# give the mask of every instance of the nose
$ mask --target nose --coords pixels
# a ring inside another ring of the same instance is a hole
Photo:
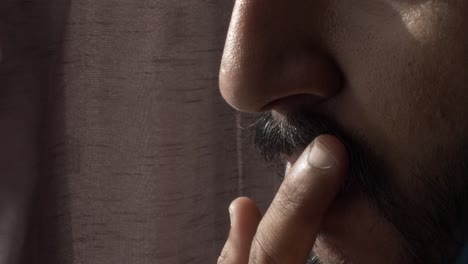
[[[283,106],[287,103],[296,107],[311,106],[334,96],[340,89],[342,85],[341,73],[321,41],[323,12],[326,7],[325,0],[303,1],[294,2],[283,0],[237,0],[234,7],[222,59],[219,78],[220,90],[223,97],[232,107],[245,112],[259,112],[271,110]]]

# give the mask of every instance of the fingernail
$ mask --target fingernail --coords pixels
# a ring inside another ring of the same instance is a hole
[[[312,166],[316,168],[323,169],[329,169],[334,166],[336,162],[334,158],[326,147],[318,141],[314,141],[312,149],[309,154],[308,159],[309,164]]]
[[[232,207],[233,206],[229,206],[229,211],[230,221],[231,227],[233,226],[234,222],[234,211]]]

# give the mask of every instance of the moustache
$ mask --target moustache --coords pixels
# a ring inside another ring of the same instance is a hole
[[[364,134],[356,130],[348,133],[334,121],[320,114],[303,111],[290,113],[286,116],[276,117],[270,112],[260,114],[251,128],[254,141],[256,147],[268,164],[274,168],[281,178],[283,178],[287,161],[286,158],[298,150],[303,149],[318,136],[324,134],[329,134],[337,137],[345,146],[347,150],[350,163],[349,172],[339,196],[341,196],[359,191],[365,194],[374,205],[379,209],[385,206],[390,194],[385,187],[388,179],[389,169],[385,166],[384,159],[373,152],[369,145]]]

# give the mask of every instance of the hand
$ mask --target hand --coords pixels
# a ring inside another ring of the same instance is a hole
[[[229,209],[231,218],[231,229],[226,243],[218,260],[218,264],[277,263],[305,263],[314,245],[324,214],[331,205],[342,184],[348,165],[348,158],[344,147],[340,141],[331,135],[324,135],[317,138],[307,147],[287,174],[274,199],[263,218],[255,204],[249,198],[239,198],[233,201]]]

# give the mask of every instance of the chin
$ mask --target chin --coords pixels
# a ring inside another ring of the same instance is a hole
[[[337,199],[332,207],[326,215],[323,220],[320,232],[313,250],[321,264],[384,264],[405,263],[402,259],[401,242],[398,232],[394,229],[392,225],[379,216],[375,210],[370,206],[365,198],[356,195],[355,197],[344,197]]]
[[[310,261],[310,263],[317,264],[384,264],[396,264],[394,263],[403,264],[403,262],[398,257],[394,257],[388,258],[381,256],[377,256],[374,251],[365,252],[359,251],[349,253],[346,247],[340,248],[331,241],[328,241],[327,238],[318,238],[313,250],[314,255],[318,261]]]

